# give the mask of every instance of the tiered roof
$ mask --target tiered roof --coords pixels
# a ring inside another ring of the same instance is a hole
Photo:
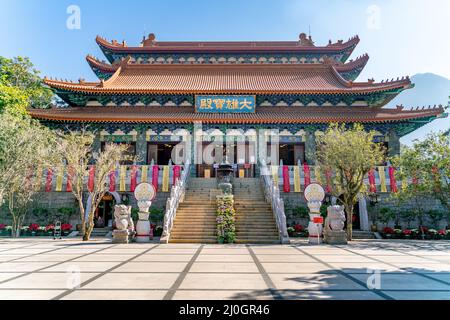
[[[360,40],[356,36],[346,42],[340,41],[320,47],[314,45],[311,38],[302,33],[298,41],[258,42],[158,42],[153,34],[144,39],[141,47],[128,47],[125,43],[109,42],[97,36],[97,41],[110,63],[102,62],[91,56],[86,57],[88,62],[99,77],[100,82],[88,82],[81,80],[77,83],[46,78],[44,82],[69,104],[69,108],[55,108],[44,110],[29,110],[32,116],[39,119],[58,122],[131,123],[190,123],[194,121],[213,123],[309,124],[339,122],[386,123],[413,123],[415,128],[443,115],[445,110],[440,106],[427,109],[404,110],[402,106],[395,109],[381,108],[402,91],[414,87],[408,77],[376,82],[372,79],[360,82],[354,81],[369,60],[368,54],[345,63]],[[193,97],[198,94],[242,94],[255,95],[257,99],[256,113],[252,114],[204,114],[195,112]]]

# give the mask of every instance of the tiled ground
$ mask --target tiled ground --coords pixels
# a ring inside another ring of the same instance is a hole
[[[177,245],[141,244],[117,245],[104,240],[95,240],[89,243],[83,243],[73,240],[22,240],[0,239],[0,299],[212,299],[437,299],[450,299],[450,242],[392,241],[356,241],[346,246],[310,246],[301,241],[287,246],[275,245],[238,245],[230,246],[181,244]],[[368,283],[377,286],[373,289],[368,288]],[[376,270],[375,274],[368,269]]]

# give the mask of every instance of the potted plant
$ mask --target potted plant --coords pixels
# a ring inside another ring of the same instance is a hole
[[[428,216],[431,221],[431,225],[435,228],[439,228],[439,225],[441,221],[444,217],[444,213],[442,211],[436,210],[431,210],[427,211],[427,213]]]
[[[438,239],[445,239],[447,235],[448,231],[446,229],[442,229],[438,231]]]
[[[62,224],[61,227],[61,232],[63,236],[66,236],[70,234],[68,233],[70,233],[72,229],[72,226],[73,225],[65,223],[67,224]]]
[[[384,227],[383,230],[383,234],[386,239],[391,239],[394,233],[394,229],[390,227]]]
[[[40,226],[38,225],[40,224],[33,223],[29,226],[28,230],[31,234],[31,236],[36,236],[36,235],[38,231]]]
[[[45,227],[45,232],[47,236],[53,236],[55,227],[54,224],[50,224]]]
[[[287,230],[289,236],[292,237],[294,236],[295,231],[294,227],[288,227]]]
[[[432,239],[436,239],[438,234],[438,231],[434,229],[429,229],[427,233],[426,234],[426,239],[430,240]]]
[[[297,224],[293,226],[294,230],[294,237],[296,237],[300,236],[303,231],[304,231],[304,227],[302,225],[298,224]]]
[[[394,232],[393,234],[395,239],[401,239],[403,235],[403,233],[401,229],[395,228],[394,227]]]
[[[6,235],[7,229],[6,231],[7,226],[4,224],[0,224],[0,234],[1,236]]]
[[[415,217],[413,213],[409,210],[399,211],[399,215],[402,220],[406,222],[407,228],[408,229],[412,228],[411,227],[411,224]]]
[[[412,235],[412,231],[409,229],[405,229],[407,230],[403,230],[403,237],[406,239],[410,239]]]
[[[157,225],[154,229],[154,236],[156,237],[160,237],[162,235],[163,231],[163,226],[158,225],[158,227]]]

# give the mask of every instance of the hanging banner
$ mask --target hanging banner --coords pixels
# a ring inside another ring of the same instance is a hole
[[[315,178],[316,182],[317,183],[321,185],[323,185],[322,177],[321,174],[321,170],[320,166],[318,166],[316,165],[314,169]]]
[[[245,169],[240,169],[239,172],[239,178],[245,178]]]
[[[397,184],[395,176],[395,168],[391,166],[389,168],[390,187],[391,192],[396,193],[398,192]]]
[[[162,192],[169,192],[169,166],[163,166],[163,173],[162,188]]]
[[[211,178],[211,170],[209,169],[205,169],[204,172],[204,178],[209,179]]]
[[[301,191],[300,173],[300,167],[298,166],[294,166],[294,192],[296,193],[300,193]]]
[[[140,182],[143,183],[148,181],[148,167],[147,165],[143,165],[141,168],[141,178]]]
[[[51,168],[47,169],[46,183],[45,186],[45,192],[51,192],[52,190],[52,186],[53,172]]]
[[[56,185],[55,190],[57,192],[62,192],[63,185],[64,167],[62,166],[60,166],[57,171]]]
[[[111,193],[116,191],[116,171],[114,170],[109,173],[109,192],[111,192]]]
[[[132,165],[131,169],[130,182],[130,191],[133,192],[135,191],[137,184],[137,167],[136,165]]]
[[[89,168],[88,185],[88,190],[89,192],[93,192],[94,188],[95,169],[95,166],[91,166],[90,170]]]
[[[310,168],[308,164],[306,162],[304,165],[304,174],[305,186],[305,190],[307,186],[311,184],[311,177]]]
[[[159,175],[159,167],[158,165],[154,165],[153,167],[152,165],[152,184],[154,187],[156,191],[158,191]]]
[[[66,192],[72,192],[73,190],[73,179],[74,171],[73,167],[69,166],[68,169],[67,177],[66,188]]]
[[[326,178],[326,185],[325,192],[328,193],[332,193],[332,173],[331,169],[327,169],[325,172]]]
[[[123,165],[120,166],[119,181],[119,192],[126,192],[126,176],[127,166]]]
[[[372,167],[369,172],[368,174],[369,184],[369,190],[371,193],[375,193],[377,192],[376,185],[375,175],[375,171]]]
[[[384,167],[380,166],[378,167],[378,171],[380,179],[380,191],[383,192],[387,192],[386,178],[385,171]]]
[[[290,184],[289,171],[289,167],[287,166],[283,166],[283,189],[285,193],[290,193]]]
[[[274,186],[278,187],[279,185],[279,178],[278,176],[279,166],[273,166],[271,167],[272,173],[273,178]]]
[[[179,181],[180,177],[181,167],[179,165],[175,165],[174,167],[173,165],[173,185],[175,185],[177,181],[178,179]]]
[[[43,171],[42,167],[39,166],[36,171],[35,182],[34,180],[35,190],[37,192],[41,191],[41,185],[42,181],[41,180],[43,175]]]

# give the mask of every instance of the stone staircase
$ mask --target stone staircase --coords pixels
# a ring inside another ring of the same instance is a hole
[[[235,179],[233,185],[233,189],[236,213],[236,243],[251,244],[261,244],[280,243],[279,235],[275,219],[273,215],[271,205],[266,203],[260,179],[254,178],[247,178],[243,179]]]
[[[215,190],[217,187],[216,179],[190,178],[186,189],[185,200],[179,205],[173,227],[169,239],[169,243],[217,243],[216,230],[216,199],[214,193],[211,193],[211,190]]]

